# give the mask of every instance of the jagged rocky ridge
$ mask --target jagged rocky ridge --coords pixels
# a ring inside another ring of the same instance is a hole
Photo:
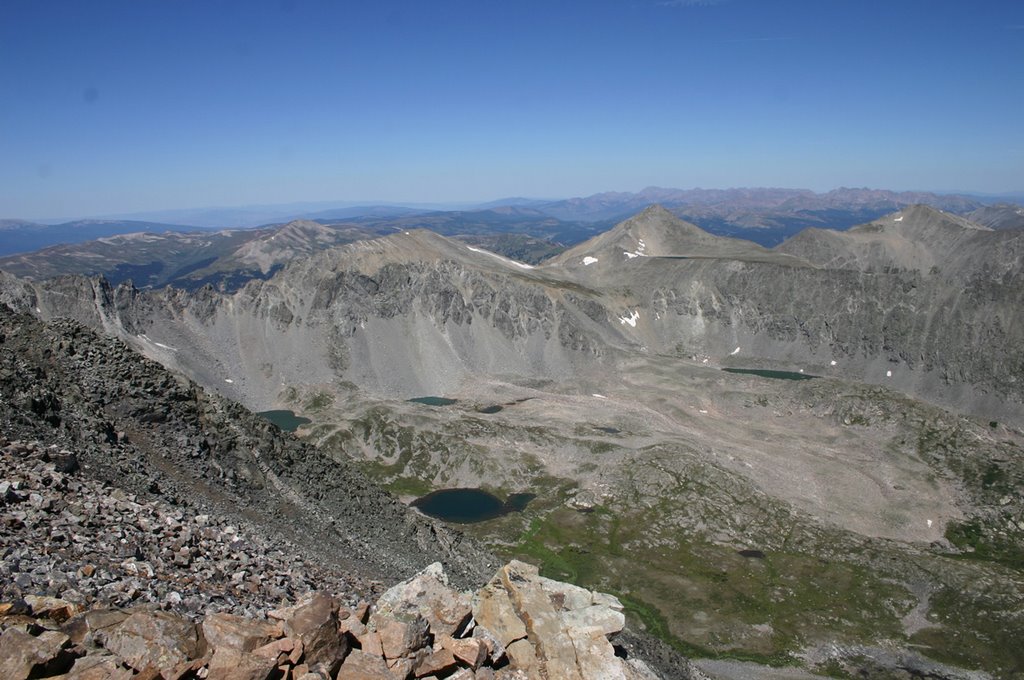
[[[494,568],[493,557],[460,534],[414,513],[370,482],[346,460],[336,460],[290,436],[231,401],[209,393],[129,349],[121,341],[99,337],[71,320],[47,326],[0,306],[0,394],[3,400],[2,423],[8,439],[35,440],[73,451],[82,466],[99,480],[145,499],[159,499],[171,505],[199,513],[214,512],[239,523],[277,532],[309,555],[379,579],[401,578],[439,557],[459,584],[480,581]]]
[[[428,232],[409,232],[332,249],[292,263],[267,281],[253,281],[233,295],[207,288],[191,293],[170,289],[142,292],[127,284],[111,288],[104,280],[65,277],[37,283],[6,278],[0,294],[13,306],[48,317],[68,316],[121,337],[146,354],[256,409],[275,405],[284,386],[346,381],[372,394],[404,397],[448,392],[479,375],[542,380],[611,369],[617,357],[639,352],[709,359],[713,364],[779,367],[885,384],[941,405],[984,416],[1020,421],[1024,416],[1024,324],[1024,232],[996,232],[919,205],[847,233],[810,230],[775,249],[711,235],[655,206],[539,267],[528,267]]]

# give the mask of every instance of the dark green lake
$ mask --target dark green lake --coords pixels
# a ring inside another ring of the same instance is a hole
[[[819,377],[818,376],[796,372],[764,369],[728,368],[723,368],[722,370],[730,373],[756,375],[757,376],[771,379],[788,380],[792,380],[796,381],[813,379]]]
[[[436,396],[425,396],[423,397],[418,397],[407,400],[410,402],[418,403],[430,406],[448,406],[457,403],[457,399],[452,399]]]
[[[294,432],[300,425],[311,423],[310,419],[296,415],[292,410],[270,410],[257,413],[257,415],[264,417],[282,430],[288,432]]]
[[[460,523],[472,523],[492,519],[508,513],[522,511],[536,495],[528,493],[510,494],[507,503],[485,490],[473,488],[456,488],[439,490],[417,499],[410,504],[427,515],[447,522]]]

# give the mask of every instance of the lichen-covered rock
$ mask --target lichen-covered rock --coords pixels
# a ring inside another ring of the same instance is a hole
[[[377,602],[377,614],[384,616],[395,616],[399,614],[422,615],[435,635],[455,636],[468,622],[472,615],[470,600],[468,596],[449,587],[448,579],[440,562],[435,562],[411,578],[393,587],[381,595]]]
[[[588,678],[632,678],[636,676],[617,656],[607,636],[620,632],[624,624],[621,603],[614,597],[541,577],[536,567],[519,561],[513,561],[500,569],[493,579],[474,598],[474,617],[479,625],[487,629],[506,645],[511,666],[528,672],[531,677],[572,680]]]

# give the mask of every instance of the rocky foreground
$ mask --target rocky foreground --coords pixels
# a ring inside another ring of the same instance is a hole
[[[651,669],[608,641],[624,628],[622,606],[616,598],[538,576],[538,568],[517,561],[502,567],[486,586],[473,593],[452,588],[440,562],[381,594],[372,607],[356,594],[382,591],[380,583],[361,581],[296,557],[294,547],[245,532],[221,518],[141,498],[90,478],[73,452],[33,442],[0,441],[0,544],[4,558],[0,566],[0,678],[223,678],[231,680],[342,678],[658,678]]]
[[[343,599],[321,590],[290,606],[272,610],[259,618],[212,612],[196,621],[154,605],[83,610],[72,602],[50,597],[30,596],[0,606],[0,676],[9,680],[56,677],[69,679],[114,678],[260,680],[381,679],[427,678],[480,679],[547,678],[565,680],[589,678],[643,680],[658,677],[641,660],[629,659],[607,639],[623,629],[622,604],[614,597],[540,577],[535,567],[515,560],[500,569],[491,581],[473,595],[452,589],[439,562],[385,592],[374,605],[345,606]]]
[[[702,677],[657,641],[624,631],[621,607],[614,598],[541,578],[534,567],[516,562],[499,569],[494,558],[455,531],[419,516],[369,482],[345,461],[331,459],[228,401],[212,396],[111,340],[101,338],[71,322],[43,324],[0,307],[0,629],[0,678],[474,678],[645,678],[653,675],[636,657],[645,657],[660,677]],[[416,573],[420,574],[385,593],[385,586]]]

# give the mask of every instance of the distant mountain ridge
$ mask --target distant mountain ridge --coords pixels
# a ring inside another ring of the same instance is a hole
[[[29,252],[60,243],[79,243],[110,236],[141,232],[181,232],[196,231],[195,227],[144,221],[87,219],[71,221],[59,224],[49,225],[19,219],[0,219],[0,256],[12,254]]]

